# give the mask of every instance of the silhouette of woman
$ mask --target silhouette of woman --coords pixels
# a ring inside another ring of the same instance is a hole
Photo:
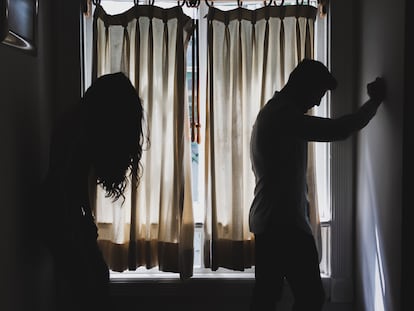
[[[98,232],[91,209],[91,190],[98,184],[102,186],[107,196],[117,200],[123,197],[129,174],[136,187],[138,183],[141,169],[140,164],[143,141],[142,123],[143,119],[143,110],[139,96],[128,78],[122,72],[102,76],[95,80],[79,102],[62,116],[54,130],[51,141],[49,170],[42,188],[42,203],[43,217],[42,234],[46,245],[53,259],[55,286],[55,302],[56,310],[107,310],[109,303],[109,271],[97,243]]]

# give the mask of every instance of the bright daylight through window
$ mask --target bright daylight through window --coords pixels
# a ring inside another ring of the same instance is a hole
[[[194,276],[224,273],[232,273],[237,276],[253,277],[253,269],[248,269],[244,272],[235,272],[221,268],[215,272],[203,268],[203,226],[205,209],[204,208],[204,154],[203,137],[200,144],[192,142],[193,202],[195,228],[194,245]],[[317,192],[319,212],[321,224],[322,251],[321,272],[324,276],[330,276],[330,223],[331,219],[330,188],[330,143],[315,143]],[[207,43],[207,22],[206,15],[209,7],[201,0],[198,9],[183,6],[184,13],[194,19],[199,19],[199,60],[200,108],[201,120],[203,120],[205,107],[206,94],[204,94],[206,89]],[[92,72],[92,16],[85,16],[83,20],[83,36],[84,90],[90,85]],[[328,23],[326,18],[317,17],[315,23],[315,58],[327,64],[329,55],[327,45],[327,31]],[[156,277],[175,277],[168,273],[159,272],[157,268],[148,270],[143,266],[134,271],[126,271],[122,273],[111,272],[111,278],[122,277],[134,278],[156,274]],[[109,15],[114,15],[124,12],[134,5],[134,0],[121,0],[113,1],[101,0],[101,5]],[[191,117],[192,72],[192,40],[190,40],[187,52],[187,81],[189,109]],[[313,114],[324,117],[329,117],[329,94],[327,94],[319,107],[315,107]],[[214,7],[224,10],[236,9],[238,1],[218,1],[214,3]],[[255,9],[263,6],[263,1],[243,1],[242,6],[248,9]],[[178,1],[160,1],[156,0],[154,5],[165,8],[176,6]],[[304,2],[317,7],[317,0]],[[296,4],[296,1],[284,1],[284,5]],[[206,129],[201,125],[201,134]]]

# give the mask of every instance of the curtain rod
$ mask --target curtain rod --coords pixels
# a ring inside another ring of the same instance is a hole
[[[208,6],[212,6],[215,3],[225,3],[234,2],[241,6],[245,3],[262,3],[267,6],[273,5],[278,6],[287,5],[291,4],[292,2],[297,5],[309,5],[312,0],[304,0],[286,1],[290,3],[286,4],[284,0],[159,0],[165,2],[177,2],[178,5],[183,6],[185,5],[189,7],[195,7],[199,6],[202,1],[206,3]],[[130,1],[137,5],[154,5],[157,0],[142,0],[144,1],[136,0],[123,0],[122,2],[128,2]],[[81,0],[83,7],[86,2],[91,2],[95,5],[101,3],[101,0]],[[315,0],[318,4],[327,5],[328,0]]]
[[[289,4],[286,4],[284,0],[159,0],[165,2],[177,2],[177,5],[182,6],[186,5],[188,7],[197,8],[202,1],[205,2],[208,7],[213,7],[215,3],[223,3],[236,2],[240,8],[244,3],[250,3],[254,2],[259,3],[263,3],[264,6],[279,6],[290,5],[292,1],[295,5],[309,5],[312,0],[303,0],[289,1]],[[329,4],[329,0],[316,0],[318,4],[320,13],[321,17],[322,16],[326,15]],[[101,0],[81,0],[81,7],[83,12],[86,13],[91,4],[98,5],[101,3]],[[141,4],[139,0],[124,0],[124,2],[132,1],[136,5],[154,5],[157,0],[143,0]]]

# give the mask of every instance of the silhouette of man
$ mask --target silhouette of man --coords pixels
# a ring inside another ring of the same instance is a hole
[[[367,85],[368,94],[370,98],[357,112],[335,119],[315,117],[305,114],[309,109],[319,104],[326,91],[336,89],[337,81],[329,71],[321,62],[305,59],[293,70],[286,85],[270,99],[258,114],[251,135],[251,161],[256,180],[254,199],[251,205],[249,219],[250,230],[255,234],[255,281],[250,310],[258,311],[275,310],[276,301],[280,300],[285,277],[291,289],[294,297],[293,310],[317,311],[322,309],[325,297],[320,275],[318,254],[309,224],[306,176],[307,166],[307,141],[329,142],[345,139],[355,132],[365,127],[374,115],[385,96],[385,82],[380,78]]]
[[[134,183],[138,183],[143,139],[142,128],[143,110],[139,96],[128,78],[122,72],[102,76],[94,81],[81,100],[62,116],[53,132],[51,143],[49,170],[43,185],[41,205],[43,218],[42,233],[45,244],[53,258],[55,285],[55,310],[107,310],[109,303],[109,271],[97,243],[98,232],[91,209],[92,193],[97,184],[101,185],[108,196],[115,200],[122,199],[129,172]]]

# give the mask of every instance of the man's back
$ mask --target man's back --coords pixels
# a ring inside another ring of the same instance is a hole
[[[250,212],[250,223],[251,231],[255,233],[262,232],[269,223],[295,225],[306,231],[311,232],[305,216],[307,203],[306,194],[307,141],[296,136],[290,129],[302,113],[296,109],[276,92],[274,96],[260,111],[253,127],[251,139],[251,158],[252,166],[256,179],[255,197]]]

